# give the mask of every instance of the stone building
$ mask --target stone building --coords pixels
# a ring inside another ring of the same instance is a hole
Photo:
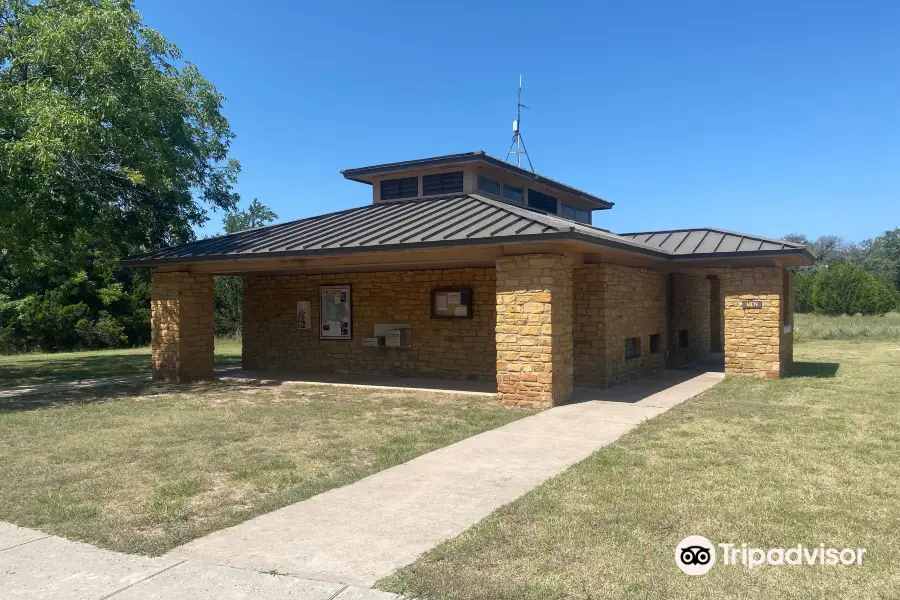
[[[180,381],[213,376],[213,276],[238,275],[244,280],[243,367],[256,370],[358,374],[494,380],[502,402],[529,406],[548,406],[568,401],[574,386],[604,387],[724,351],[726,376],[780,377],[792,361],[792,274],[786,267],[809,264],[813,257],[803,245],[712,228],[617,234],[592,226],[592,212],[611,209],[611,202],[479,152],[475,152],[346,170],[343,177],[372,186],[370,205],[161,249],[127,259],[126,266],[154,267],[152,300],[153,370],[158,378]]]

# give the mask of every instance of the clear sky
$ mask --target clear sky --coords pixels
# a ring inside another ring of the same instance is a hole
[[[617,203],[612,210],[594,213],[594,224],[618,232],[711,226],[776,237],[798,231],[814,237],[831,232],[857,242],[900,224],[900,1],[758,1],[516,2],[239,2],[232,0],[136,0],[146,22],[176,44],[226,96],[225,113],[237,135],[232,153],[244,166],[238,189],[247,203],[256,196],[284,221],[370,203],[370,187],[341,178],[339,169],[480,149],[504,158],[510,142],[518,75],[524,74],[523,134],[537,171]],[[204,233],[218,231],[220,218],[215,215]]]

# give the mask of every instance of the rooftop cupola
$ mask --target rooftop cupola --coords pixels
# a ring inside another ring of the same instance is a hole
[[[373,203],[408,201],[441,197],[458,197],[466,195],[480,195],[526,208],[537,212],[556,215],[573,221],[590,224],[592,211],[612,208],[613,203],[539,174],[529,171],[480,151],[348,169],[341,172],[345,178],[371,185],[373,189]]]

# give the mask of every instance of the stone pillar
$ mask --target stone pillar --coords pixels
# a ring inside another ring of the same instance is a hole
[[[546,254],[500,257],[496,262],[496,279],[497,317],[496,334],[498,391],[501,403],[539,408],[562,404],[571,398],[573,384],[572,289],[572,266],[568,257]]]
[[[214,333],[213,326],[214,304],[213,276],[179,271],[175,272],[154,272],[152,276],[151,310],[152,322],[152,369],[154,379],[179,382],[210,378],[214,377]]]
[[[725,372],[727,376],[767,378],[776,378],[783,375],[787,366],[785,358],[793,352],[784,345],[792,343],[792,336],[784,335],[784,293],[785,271],[780,267],[726,268],[722,278],[725,312]],[[756,302],[762,303],[758,308]]]

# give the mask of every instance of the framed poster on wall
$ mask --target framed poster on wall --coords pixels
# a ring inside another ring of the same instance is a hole
[[[348,340],[352,339],[352,323],[351,290],[350,284],[320,286],[320,339]]]
[[[464,287],[441,287],[432,289],[431,310],[431,318],[436,319],[472,319],[472,299],[473,297],[472,288]]]

